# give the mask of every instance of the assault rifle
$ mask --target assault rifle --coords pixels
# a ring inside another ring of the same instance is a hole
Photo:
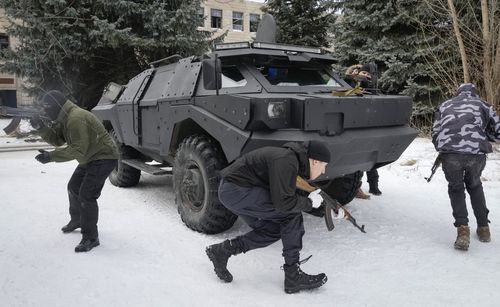
[[[427,180],[427,182],[430,182],[437,169],[438,169],[442,162],[441,153],[439,153],[435,160],[433,165],[431,169],[431,174],[429,177],[425,177],[423,178]]]
[[[32,108],[15,108],[4,106],[0,106],[0,116],[12,116],[13,118],[11,122],[3,129],[6,134],[9,135],[15,131],[19,125],[22,118],[30,119],[38,117],[44,122],[48,122],[51,120],[47,117],[45,117],[40,109]]]
[[[325,208],[325,221],[328,231],[332,231],[334,228],[332,213],[338,214],[339,209],[343,209],[345,213],[344,219],[349,221],[357,228],[362,232],[367,233],[364,229],[364,225],[360,226],[357,223],[355,218],[336,200],[332,198],[326,193],[322,190],[320,193],[324,201],[323,204]],[[310,185],[306,180],[299,176],[297,176],[296,180],[296,184],[297,188],[310,193],[316,190],[317,188]]]

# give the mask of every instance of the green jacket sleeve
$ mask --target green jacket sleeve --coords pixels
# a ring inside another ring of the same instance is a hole
[[[86,154],[88,150],[89,144],[88,140],[89,136],[87,127],[81,122],[75,121],[69,121],[66,128],[67,130],[66,136],[67,140],[66,139],[67,146],[62,148],[58,148],[51,152],[50,153],[51,160],[57,162],[64,162],[72,160],[77,159],[83,158]]]
[[[54,146],[61,146],[66,143],[64,137],[60,128],[62,126],[58,125],[58,127],[52,128],[46,127],[42,128],[39,132],[40,136],[48,143]]]

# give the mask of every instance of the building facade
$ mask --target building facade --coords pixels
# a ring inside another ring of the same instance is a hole
[[[19,104],[23,104],[23,97],[21,87],[19,80],[16,76],[9,74],[4,73],[0,71],[0,105],[4,105],[8,106],[15,107]],[[4,13],[3,9],[0,9],[0,49],[8,48],[12,48],[12,45],[16,43],[15,39],[8,36],[6,32],[7,25],[7,21],[5,20]],[[0,67],[2,64],[0,61]]]
[[[212,32],[212,37],[215,38],[227,33],[224,39],[225,42],[249,41],[255,38],[257,27],[262,15],[261,7],[265,4],[257,2],[242,0],[204,0],[198,13],[199,19],[199,29]],[[28,97],[22,90],[22,83],[21,79],[13,75],[4,73],[0,71],[0,104],[14,107],[18,105],[27,105],[32,103],[32,98]],[[6,32],[8,24],[5,18],[3,9],[0,9],[0,48],[13,48],[17,42],[14,38],[8,36]]]
[[[263,13],[261,9],[264,4],[259,2],[240,0],[207,0],[202,2],[202,6],[198,12],[199,20],[199,29],[212,32],[214,38],[222,35],[227,32],[224,42],[234,42],[249,41],[255,38],[257,27]]]

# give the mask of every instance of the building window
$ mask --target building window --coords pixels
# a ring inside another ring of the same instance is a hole
[[[243,31],[243,13],[241,12],[233,12],[233,30],[242,31]]]
[[[260,23],[260,15],[258,14],[250,14],[250,32],[257,32],[259,21]]]
[[[222,27],[222,10],[215,9],[211,9],[211,28],[217,28],[221,29]]]
[[[199,27],[204,27],[204,7],[199,7],[201,8],[198,8],[197,18],[197,22]]]
[[[9,47],[9,36],[3,33],[0,33],[0,50]]]

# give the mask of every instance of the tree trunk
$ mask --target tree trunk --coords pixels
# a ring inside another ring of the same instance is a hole
[[[455,6],[454,5],[453,0],[447,0],[448,4],[448,8],[451,16],[452,17],[454,33],[458,43],[463,68],[464,82],[469,84],[470,80],[469,66],[467,56],[464,44],[459,26],[459,22]]]
[[[494,99],[493,84],[493,69],[492,48],[493,48],[491,31],[490,26],[490,13],[488,7],[488,0],[481,0],[481,9],[482,25],[483,51],[482,72],[484,84],[484,90],[486,94],[486,100],[493,103]],[[494,17],[494,12],[491,13]]]
[[[491,8],[491,14],[492,20],[490,28],[492,29],[493,33],[497,33],[497,38],[493,37],[492,45],[492,49],[495,54],[494,55],[492,66],[492,89],[493,97],[491,101],[488,101],[492,104],[500,111],[500,27],[499,20],[494,16],[497,16],[498,12],[497,0],[493,0]]]

